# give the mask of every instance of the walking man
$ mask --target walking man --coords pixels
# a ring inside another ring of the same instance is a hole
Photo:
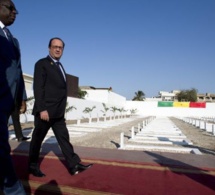
[[[69,134],[66,125],[64,117],[67,99],[67,95],[66,74],[64,69],[62,65],[59,61],[63,53],[65,45],[63,41],[59,38],[55,37],[50,40],[48,45],[49,51],[49,55],[46,57],[36,62],[34,72],[34,84],[33,88],[34,92],[35,102],[33,110],[33,114],[35,117],[34,123],[35,127],[33,132],[30,146],[29,157],[29,173],[30,173],[37,177],[44,177],[45,175],[40,169],[38,164],[40,148],[43,141],[49,129],[52,128],[64,156],[67,162],[70,174],[74,175],[79,173],[79,172],[90,168],[93,164],[84,165],[79,163],[81,162],[79,157],[74,151],[73,147],[69,140]]]

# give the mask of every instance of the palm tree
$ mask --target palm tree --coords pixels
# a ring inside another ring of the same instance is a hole
[[[115,114],[117,110],[118,112],[118,107],[117,109],[114,105],[114,107],[111,107],[111,110],[114,114],[114,120],[115,118]]]
[[[131,100],[134,101],[144,101],[145,99],[145,93],[139,90],[140,91],[135,92],[135,95],[133,99]]]
[[[127,111],[128,110],[123,109],[125,108],[121,108],[117,110],[120,112],[121,116],[121,119],[123,117],[123,113]]]
[[[106,105],[105,103],[102,103],[104,110],[102,110],[100,111],[104,113],[104,117],[105,119],[103,120],[106,120],[106,114],[109,109]]]
[[[31,97],[28,97],[26,101],[27,107],[28,108],[28,107],[32,107],[32,104],[33,105],[35,100],[34,96],[29,96]],[[31,114],[32,110],[32,109],[33,108],[29,109],[26,110],[26,114]]]
[[[137,109],[132,109],[130,110],[131,116],[135,114],[137,111]]]
[[[67,113],[73,110],[73,109],[77,110],[77,108],[73,106],[69,106],[69,105],[68,101],[66,104],[65,114],[65,118],[67,118]]]
[[[82,111],[85,113],[89,113],[90,119],[89,117],[89,121],[91,121],[91,115],[92,111],[97,107],[95,106],[91,107],[93,108],[87,107]]]

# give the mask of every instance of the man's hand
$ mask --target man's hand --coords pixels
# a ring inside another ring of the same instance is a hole
[[[24,114],[26,111],[26,106],[27,108],[26,103],[26,101],[22,101],[22,103],[20,107],[20,114]]]
[[[47,111],[46,110],[41,112],[40,113],[40,118],[43,120],[47,121],[48,123],[49,119],[49,115]]]

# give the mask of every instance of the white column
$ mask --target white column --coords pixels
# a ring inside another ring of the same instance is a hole
[[[134,127],[132,125],[131,132],[131,138],[134,139]]]
[[[212,134],[215,135],[215,125],[213,123],[212,128]]]
[[[148,120],[147,118],[145,121],[145,126],[147,126]]]
[[[92,121],[92,118],[89,118],[89,123],[93,122]]]
[[[204,121],[200,121],[199,129],[200,127],[200,129],[204,129]]]
[[[204,130],[206,130],[206,129],[207,124],[205,120],[204,125]]]
[[[122,148],[123,150],[124,146],[124,134],[123,131],[120,135],[120,148]]]

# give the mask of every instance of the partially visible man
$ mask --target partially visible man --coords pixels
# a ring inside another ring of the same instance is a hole
[[[87,169],[92,166],[92,164],[84,165],[80,163],[80,158],[74,151],[72,144],[70,143],[68,130],[66,126],[64,115],[65,115],[66,104],[67,100],[67,93],[66,74],[62,65],[59,61],[63,53],[64,48],[65,44],[61,39],[56,37],[51,39],[48,46],[49,48],[49,54],[46,58],[41,59],[35,64],[34,75],[33,87],[35,100],[34,109],[33,107],[34,123],[35,127],[33,132],[30,146],[29,159],[29,172],[37,177],[44,177],[45,175],[40,169],[38,164],[41,145],[49,129],[52,128],[64,156],[67,162],[70,174],[74,175],[79,173],[79,172]]]
[[[11,34],[6,27],[12,25],[14,22],[18,13],[18,12],[14,4],[11,0],[0,0],[0,188],[4,193],[6,195],[26,195],[22,185],[18,179],[15,172],[12,160],[10,154],[10,150],[11,150],[8,139],[9,138],[8,127],[8,120],[16,103],[20,103],[21,106],[20,109],[23,113],[26,111],[26,107],[25,100],[27,99],[25,89],[22,73],[21,65],[19,44],[17,40]]]

